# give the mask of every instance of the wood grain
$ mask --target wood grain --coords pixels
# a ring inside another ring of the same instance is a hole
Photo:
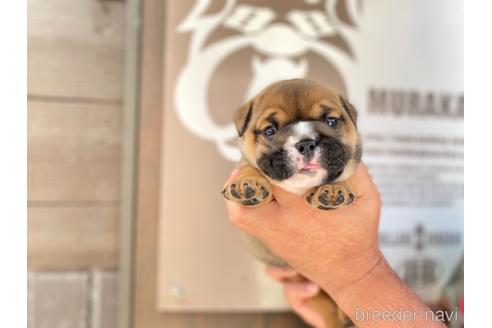
[[[160,313],[156,310],[157,236],[159,193],[158,194],[161,125],[161,104],[163,86],[162,82],[163,42],[165,2],[158,0],[143,0],[143,33],[141,61],[141,76],[139,113],[140,119],[140,132],[138,136],[138,145],[139,149],[137,185],[136,224],[133,295],[134,299],[133,328],[155,328],[159,327],[188,328],[194,327],[201,328],[267,328],[275,327],[282,328],[307,327],[297,316],[290,313],[190,313],[183,314],[169,313]]]
[[[120,189],[122,80],[123,73],[125,5],[123,1],[102,2],[95,0],[29,0],[28,5],[28,227],[28,262],[30,270],[58,270],[89,269],[96,267],[113,268],[117,266],[117,249]]]
[[[121,100],[123,75],[125,6],[123,1],[73,0],[28,0],[28,94],[47,97],[80,99],[81,98]]]
[[[31,101],[28,106],[28,203],[39,206],[43,204],[48,206],[54,202],[61,202],[66,205],[70,203],[76,203],[116,205],[119,199],[121,148],[121,106],[105,105],[93,105],[70,103],[36,102]]]
[[[28,270],[68,270],[102,268],[112,268],[116,267],[118,244],[118,223],[119,209],[115,207],[102,208],[84,207],[28,207]]]

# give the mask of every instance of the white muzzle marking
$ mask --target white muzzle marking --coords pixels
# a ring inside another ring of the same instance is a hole
[[[291,160],[295,165],[296,173],[290,178],[277,183],[282,188],[294,193],[301,195],[309,189],[316,186],[320,185],[326,175],[326,169],[319,169],[308,172],[298,172],[308,163],[305,163],[305,157],[301,154],[299,152],[295,146],[298,142],[308,139],[317,139],[317,134],[311,122],[301,121],[293,125],[291,134],[287,139],[284,145],[284,147],[288,153]],[[320,152],[318,148],[310,162],[319,163]]]

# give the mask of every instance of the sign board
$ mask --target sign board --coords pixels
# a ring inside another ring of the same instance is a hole
[[[437,302],[441,296],[442,288],[460,262],[463,246],[463,2],[455,0],[418,1],[306,0],[245,1],[237,0],[167,1],[166,15],[163,104],[158,286],[157,295],[159,309],[177,311],[211,310],[215,311],[284,310],[286,306],[280,286],[264,274],[263,265],[248,255],[237,231],[228,222],[220,189],[239,158],[232,116],[237,108],[266,85],[278,80],[301,77],[317,80],[346,94],[359,111],[359,123],[364,149],[364,158],[382,194],[383,206],[380,234],[381,247],[395,271],[427,302]]]

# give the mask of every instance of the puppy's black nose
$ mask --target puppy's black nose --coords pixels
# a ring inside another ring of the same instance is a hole
[[[297,143],[295,146],[299,153],[307,157],[311,157],[314,153],[316,146],[316,141],[311,139],[306,139],[308,140],[303,140]]]

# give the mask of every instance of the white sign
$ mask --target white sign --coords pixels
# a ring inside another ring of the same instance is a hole
[[[348,1],[323,1],[311,0],[299,1],[295,7],[288,8],[285,1],[258,1],[258,6],[233,0],[227,0],[220,10],[206,15],[212,0],[199,0],[177,28],[177,33],[188,33],[190,38],[186,62],[176,81],[174,99],[176,112],[182,124],[195,136],[213,142],[225,160],[239,161],[240,153],[232,141],[237,137],[233,122],[223,125],[214,121],[209,108],[209,87],[219,66],[230,57],[238,55],[245,48],[253,51],[247,69],[252,72],[243,96],[244,101],[272,82],[296,77],[311,78],[311,72],[323,69],[311,59],[315,56],[335,68],[337,79],[342,81],[349,99],[357,107],[364,148],[363,160],[367,163],[384,199],[381,226],[381,247],[395,271],[427,302],[438,302],[442,288],[458,264],[463,247],[463,2],[458,0]],[[219,31],[224,35],[210,42],[210,36]]]

